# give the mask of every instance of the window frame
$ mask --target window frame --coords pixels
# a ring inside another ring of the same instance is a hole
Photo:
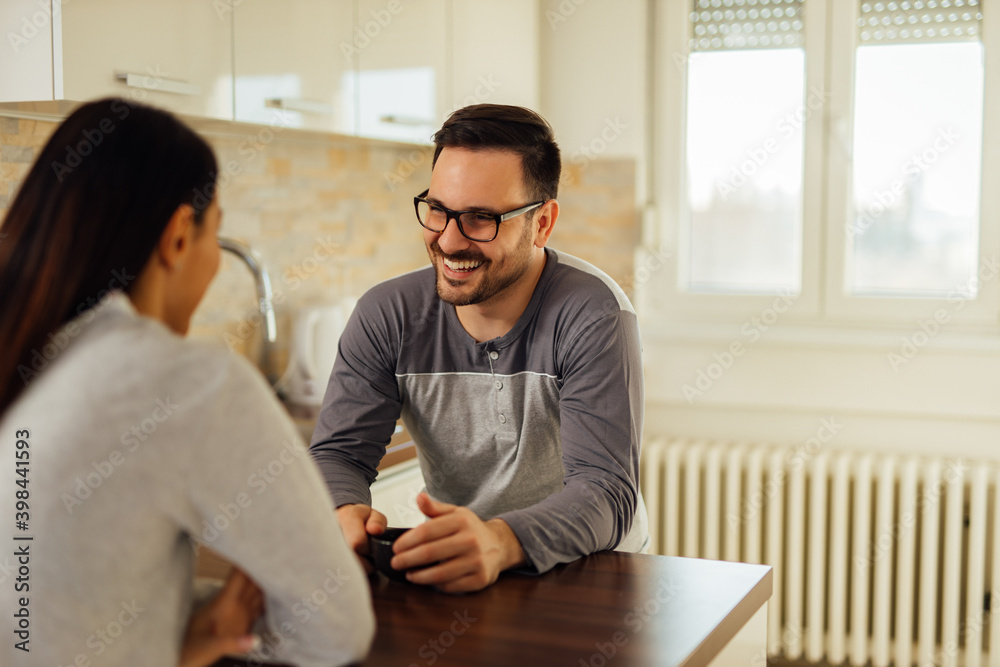
[[[824,107],[811,114],[804,124],[802,251],[801,291],[782,321],[787,322],[908,327],[944,308],[956,329],[1000,332],[1000,276],[980,282],[978,294],[958,307],[949,298],[857,296],[847,293],[845,276],[851,248],[845,229],[853,210],[851,161],[854,76],[859,0],[804,0],[803,16],[806,57],[806,95],[817,89],[830,94]],[[686,292],[682,283],[686,272],[689,219],[686,180],[686,99],[689,41],[692,34],[691,0],[650,0],[657,3],[653,15],[654,128],[655,142],[651,147],[657,215],[645,235],[656,250],[648,250],[664,269],[656,272],[655,287],[645,296],[654,310],[670,313],[668,318],[681,322],[730,322],[735,314],[760,312],[770,306],[778,294],[715,294]],[[979,268],[988,260],[1000,259],[1000,190],[1000,3],[985,2],[981,7],[984,60],[984,112],[979,233]]]

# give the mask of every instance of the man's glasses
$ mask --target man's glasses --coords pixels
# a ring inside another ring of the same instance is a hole
[[[486,211],[454,211],[424,198],[430,190],[426,190],[414,198],[414,204],[418,221],[424,228],[436,233],[442,233],[450,220],[454,219],[457,223],[460,233],[467,239],[478,242],[488,242],[494,240],[498,234],[500,223],[532,210],[546,203],[547,200],[537,202],[503,213],[494,213]]]

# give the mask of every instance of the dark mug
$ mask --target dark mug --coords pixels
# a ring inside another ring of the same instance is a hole
[[[382,535],[368,535],[370,556],[377,570],[393,581],[407,582],[405,571],[393,569],[390,563],[394,555],[393,544],[400,536],[409,530],[408,528],[386,528]]]

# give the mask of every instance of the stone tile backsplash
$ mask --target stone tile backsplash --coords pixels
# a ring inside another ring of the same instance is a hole
[[[277,302],[278,339],[276,371],[280,371],[286,357],[292,317],[298,307],[335,303],[344,297],[355,297],[382,280],[427,264],[420,228],[413,214],[412,197],[428,186],[430,171],[430,148],[349,137],[186,118],[215,148],[220,163],[220,201],[224,214],[221,234],[245,242],[259,253],[270,273]],[[567,163],[559,198],[562,212],[549,245],[594,263],[616,279],[631,296],[634,248],[640,243],[640,223],[635,201],[635,162],[627,159],[602,159],[580,166]],[[249,271],[234,255],[223,253],[223,264],[193,322],[191,335],[219,341],[255,359],[260,335],[254,325],[257,299]],[[3,117],[0,121],[0,217],[5,212],[28,168],[56,126],[54,122]]]

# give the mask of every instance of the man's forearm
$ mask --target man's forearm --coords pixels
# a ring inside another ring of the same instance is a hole
[[[563,490],[530,507],[505,513],[499,517],[506,521],[521,545],[526,563],[539,572],[545,572],[556,564],[570,562],[580,557],[600,550],[612,548],[629,532],[635,511],[637,492],[624,481],[609,489],[593,481],[568,485]]]
[[[313,449],[311,452],[313,460],[319,469],[336,507],[348,504],[356,504],[371,505],[371,495],[368,483],[363,473],[354,466],[344,461],[333,451],[325,451]]]

